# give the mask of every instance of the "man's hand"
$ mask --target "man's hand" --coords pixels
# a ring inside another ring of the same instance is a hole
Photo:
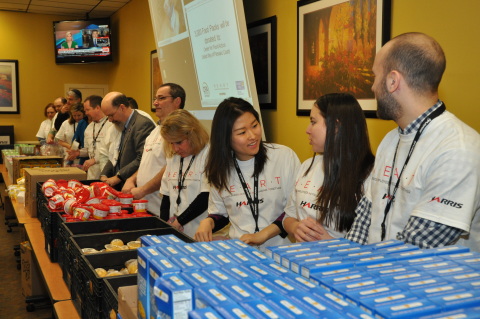
[[[146,196],[147,195],[145,191],[144,192],[144,187],[136,187],[131,189],[131,194],[133,195],[134,199],[140,199]]]
[[[136,187],[135,183],[133,182],[131,178],[128,178],[125,182],[125,183],[122,189],[122,193],[128,194],[132,194],[131,190]],[[139,198],[135,198],[134,196],[134,199],[141,199]]]
[[[54,144],[54,136],[50,134],[47,136],[46,143],[49,144]]]
[[[120,183],[121,183],[120,177],[119,179],[115,174],[115,176],[108,178],[103,179],[105,180],[101,180],[103,181],[110,186],[112,186],[112,187]]]
[[[67,160],[72,161],[76,159],[80,154],[80,151],[78,150],[72,150],[68,149],[67,151],[68,155]]]

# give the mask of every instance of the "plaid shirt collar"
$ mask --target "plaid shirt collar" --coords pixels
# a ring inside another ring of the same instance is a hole
[[[430,108],[421,115],[407,126],[405,129],[401,129],[399,126],[398,129],[399,134],[406,135],[410,134],[417,131],[419,128],[424,119],[428,116],[438,108],[439,108],[442,103],[442,101],[438,100],[437,103]]]

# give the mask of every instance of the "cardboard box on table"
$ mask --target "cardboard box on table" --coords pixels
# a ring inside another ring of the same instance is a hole
[[[21,277],[22,293],[24,297],[42,296],[47,295],[47,292],[42,279],[40,273],[37,262],[34,257],[32,248],[29,242],[23,242],[20,244],[21,260]]]
[[[81,181],[82,180],[86,180],[87,176],[85,171],[75,167],[60,167],[56,168],[28,168],[24,169],[25,173],[25,204],[26,210],[30,217],[37,217],[37,197],[44,194],[37,194],[37,188],[36,186],[38,182],[43,182],[49,179],[59,180],[61,179],[68,180],[73,179]]]
[[[41,167],[63,167],[64,158],[57,156],[22,156],[20,157],[14,157],[12,163],[12,183],[15,184],[17,183],[17,179],[24,176],[24,169],[28,168]]]
[[[137,292],[138,288],[136,284],[132,286],[127,286],[119,287],[118,292],[118,313],[122,319],[137,319],[137,301],[138,297]]]

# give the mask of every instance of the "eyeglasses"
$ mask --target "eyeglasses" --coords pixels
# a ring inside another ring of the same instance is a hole
[[[153,102],[158,101],[162,101],[168,98],[169,97],[176,98],[173,96],[158,96],[160,97],[155,97],[153,98]]]
[[[109,118],[113,118],[113,116],[117,113],[120,108],[120,106],[114,111],[116,112],[111,113],[113,114],[108,115],[104,114]]]

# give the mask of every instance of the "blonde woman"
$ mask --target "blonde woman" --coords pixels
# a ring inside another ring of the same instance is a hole
[[[160,211],[160,217],[172,224],[172,226],[193,238],[200,221],[207,217],[209,187],[204,174],[206,159],[209,147],[208,142],[209,138],[208,134],[202,125],[192,114],[185,110],[179,109],[174,111],[162,121],[161,134],[164,140],[164,146],[167,162],[161,185],[160,192],[163,196]]]
[[[78,43],[73,40],[73,36],[71,32],[69,31],[67,31],[65,36],[65,40],[66,41],[62,42],[61,47],[65,49],[78,48]]]

